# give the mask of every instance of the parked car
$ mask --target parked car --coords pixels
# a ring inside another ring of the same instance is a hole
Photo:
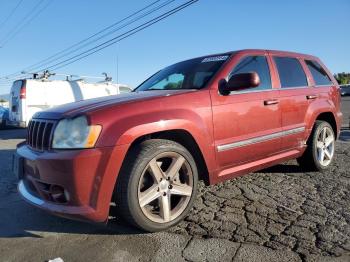
[[[147,231],[165,230],[181,221],[189,212],[196,196],[198,180],[203,180],[208,184],[214,184],[291,159],[297,158],[299,163],[306,171],[324,171],[332,164],[342,119],[339,86],[332,75],[317,57],[289,52],[258,50],[242,50],[192,59],[169,66],[155,74],[136,88],[132,93],[82,101],[46,110],[34,115],[28,129],[28,140],[17,148],[13,169],[19,180],[18,189],[23,198],[33,205],[62,216],[98,222],[107,222],[111,202],[115,202],[120,215],[129,223]]]
[[[346,96],[350,95],[350,85],[342,85],[340,86],[341,94],[342,96]]]
[[[9,116],[9,112],[8,108],[7,108],[0,106],[0,129],[2,129],[6,127],[6,123],[7,123]]]
[[[22,80],[18,80],[13,83],[10,94],[10,104],[9,125],[20,127],[27,127],[30,120],[35,113],[55,106],[77,101],[93,98],[119,94],[132,91],[131,89],[124,85],[114,84],[110,82],[96,83],[88,83],[82,80],[69,81],[59,80],[35,79],[24,79]]]

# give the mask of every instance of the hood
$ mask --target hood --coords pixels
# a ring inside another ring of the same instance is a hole
[[[169,96],[194,91],[192,90],[154,90],[150,91],[142,91],[116,95],[83,100],[62,105],[55,107],[36,113],[32,118],[53,119],[60,119],[66,117],[73,117],[76,115],[93,111],[101,109],[105,107],[121,105],[121,104],[128,103],[136,102],[142,100],[147,100],[156,98]]]

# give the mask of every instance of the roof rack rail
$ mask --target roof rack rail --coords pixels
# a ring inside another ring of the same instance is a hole
[[[49,71],[49,70],[45,70],[41,73],[37,72],[32,73],[23,71],[20,73],[25,74],[32,75],[32,79],[47,80],[51,77],[54,76],[62,76],[66,78],[66,81],[80,81],[86,79],[84,78],[93,79],[101,79],[105,80],[102,82],[112,82],[112,77],[108,76],[108,74],[104,72],[102,73],[103,77],[101,76],[95,76],[81,75],[71,74],[55,73]],[[74,80],[73,79],[73,78],[78,78]]]

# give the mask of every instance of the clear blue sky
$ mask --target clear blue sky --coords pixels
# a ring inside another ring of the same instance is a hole
[[[290,1],[268,0],[201,0],[192,6],[133,36],[86,59],[59,70],[58,73],[64,73],[86,75],[99,75],[103,72],[107,72],[115,78],[117,54],[119,54],[119,82],[135,86],[151,74],[165,66],[184,59],[207,54],[247,48],[253,48],[287,50],[312,54],[320,57],[333,73],[340,72],[350,72],[350,0],[296,0]],[[110,0],[87,1],[83,0],[44,0],[53,2],[40,15],[29,24],[13,39],[0,49],[0,76],[15,72],[41,60],[90,35],[152,2],[152,0],[137,0],[132,1]],[[39,0],[24,0],[13,16],[0,30],[0,41],[10,31]],[[2,0],[0,4],[0,24],[15,6],[18,0]],[[0,81],[0,94],[8,93],[10,85]],[[185,0],[176,0],[173,5],[185,2]]]

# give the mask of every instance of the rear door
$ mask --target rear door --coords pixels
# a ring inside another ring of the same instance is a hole
[[[324,68],[322,64],[315,60],[307,59],[304,62],[312,77],[313,81],[311,90],[310,94],[313,95],[313,99],[310,99],[310,102],[316,101],[317,99],[322,98],[323,94],[327,100],[328,96],[328,93],[332,87],[336,89],[335,85],[332,81],[330,77]]]
[[[340,101],[339,90],[336,83],[336,80],[334,80],[334,84],[331,79],[331,73],[327,70],[325,68],[321,61],[314,59],[309,59],[305,58],[304,62],[306,69],[309,73],[309,74],[312,79],[311,84],[310,91],[308,96],[310,105],[308,105],[312,108],[319,108],[321,104],[330,106],[328,107],[334,107],[335,114],[341,111],[340,105]]]
[[[9,120],[12,122],[16,122],[23,121],[23,114],[25,114],[25,96],[21,95],[21,92],[22,88],[25,88],[24,83],[25,85],[25,80],[18,80],[13,83],[13,84],[11,88],[10,97],[10,101],[9,116]]]
[[[221,95],[216,91],[212,91],[214,137],[217,151],[217,159],[220,169],[225,169],[268,157],[275,154],[280,151],[281,138],[277,135],[281,130],[281,116],[280,107],[278,103],[278,89],[272,88],[272,84],[270,72],[269,60],[265,52],[242,55],[236,55],[237,62],[233,62],[231,73],[227,76],[227,80],[232,75],[239,73],[254,72],[258,73],[261,82],[260,86],[240,91],[235,91],[226,96]]]
[[[308,96],[310,95],[309,80],[308,80],[303,67],[299,58],[280,55],[272,55],[272,60],[278,74],[280,85],[280,105],[282,116],[282,129],[283,133],[282,140],[282,150],[285,151],[302,147],[305,142],[305,136],[306,130],[305,119],[309,104]]]

